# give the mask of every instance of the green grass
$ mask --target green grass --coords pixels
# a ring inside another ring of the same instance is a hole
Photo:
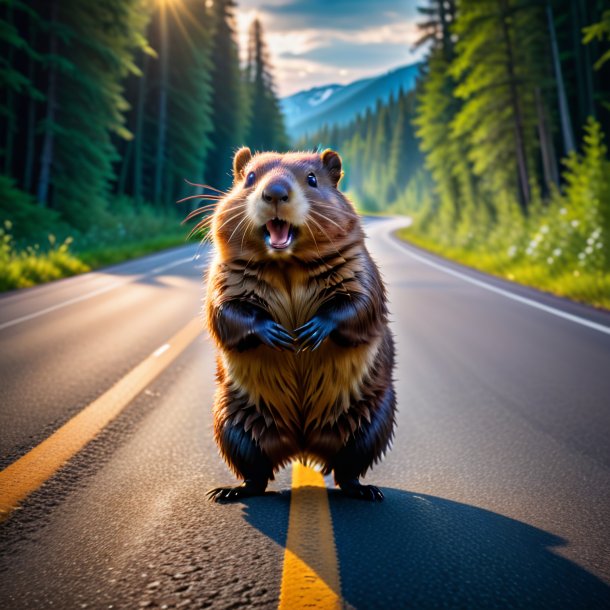
[[[112,198],[97,223],[80,231],[64,222],[57,211],[41,207],[31,195],[20,190],[11,179],[0,175],[0,291],[28,287],[110,265],[189,243],[188,234],[195,223],[191,221],[190,226],[181,225],[178,213],[143,203],[137,203],[127,196]],[[196,238],[201,239],[204,233],[199,232]],[[189,210],[181,210],[185,215]]]
[[[534,263],[522,257],[513,259],[504,251],[497,253],[445,246],[415,233],[412,227],[398,230],[397,235],[404,240],[429,251],[487,273],[559,296],[568,298],[600,308],[610,309],[610,274],[584,268],[576,270],[551,272],[549,266],[539,262]]]
[[[6,220],[4,227],[0,229],[0,290],[7,290],[27,287],[76,274],[88,271],[89,267],[70,252],[71,239],[67,239],[60,244],[56,243],[54,237],[49,236],[49,249],[41,250],[39,246],[29,246],[23,249],[19,249],[15,246],[11,232],[11,223]]]
[[[169,248],[187,244],[186,229],[181,229],[167,234],[150,237],[135,238],[122,243],[114,244],[106,242],[96,247],[88,246],[80,252],[74,248],[73,241],[70,237],[59,244],[53,235],[49,235],[47,244],[21,247],[16,244],[11,233],[12,224],[5,220],[4,227],[0,229],[0,291],[29,287],[93,270],[105,266],[118,263]]]
[[[188,242],[184,233],[178,233],[154,237],[112,246],[105,245],[98,248],[92,248],[77,254],[78,258],[91,269],[95,269],[143,256],[169,248],[187,244]]]

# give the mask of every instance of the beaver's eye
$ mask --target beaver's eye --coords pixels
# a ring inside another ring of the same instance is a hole
[[[250,172],[247,176],[246,178],[246,182],[245,183],[246,187],[250,187],[254,184],[255,178],[255,174],[254,172]]]
[[[307,177],[307,179],[309,186],[313,187],[317,187],[317,185],[318,185],[316,176],[312,173],[309,173]]]

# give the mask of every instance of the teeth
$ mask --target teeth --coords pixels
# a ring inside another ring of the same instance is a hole
[[[278,218],[274,218],[266,223],[265,226],[268,236],[267,242],[273,249],[282,249],[288,247],[292,240],[292,226],[286,221]]]

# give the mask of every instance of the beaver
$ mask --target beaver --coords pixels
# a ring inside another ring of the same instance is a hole
[[[208,491],[211,500],[226,501],[262,494],[279,469],[295,458],[321,466],[324,474],[334,473],[335,483],[347,496],[381,502],[384,494],[375,486],[361,484],[359,480],[385,453],[391,443],[395,427],[396,403],[393,383],[394,343],[388,324],[387,292],[377,267],[366,248],[363,228],[353,205],[338,189],[343,164],[337,151],[252,154],[246,146],[236,152],[233,162],[234,187],[219,201],[211,218],[211,233],[216,255],[207,272],[206,314],[209,331],[218,348],[217,367],[217,390],[214,406],[214,436],[225,462],[244,483],[235,487],[219,487]]]

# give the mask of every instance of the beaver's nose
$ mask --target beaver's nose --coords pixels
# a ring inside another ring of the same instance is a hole
[[[263,199],[268,203],[278,204],[289,200],[290,192],[290,187],[283,182],[276,181],[278,182],[273,182],[267,185],[263,191]]]

